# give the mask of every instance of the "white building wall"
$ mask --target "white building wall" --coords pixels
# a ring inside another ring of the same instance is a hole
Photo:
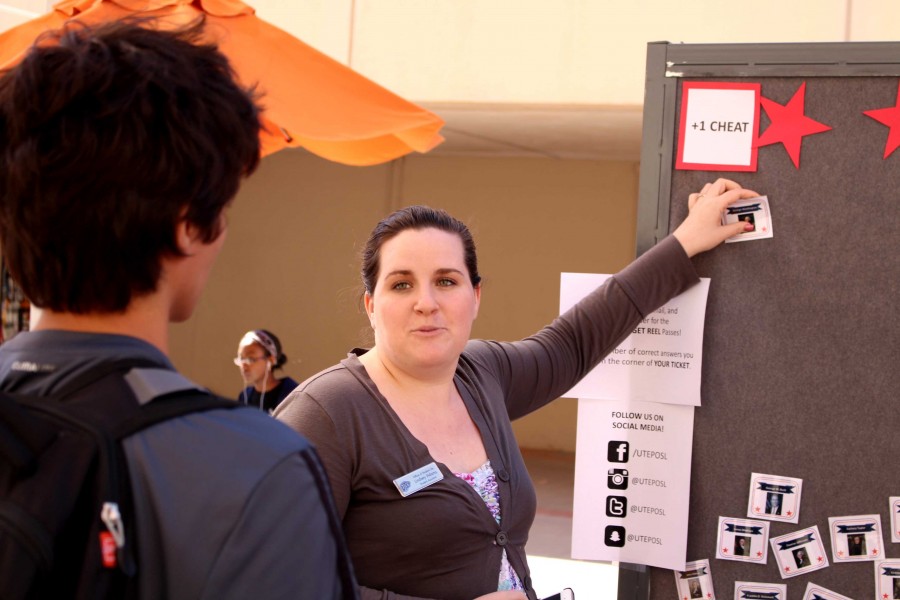
[[[634,0],[615,2],[592,0],[303,0],[301,9],[278,10],[284,0],[256,0],[257,13],[406,98],[420,102],[642,105],[647,42],[726,43],[871,41],[898,39],[900,4],[892,0],[768,0],[739,4],[710,0]]]

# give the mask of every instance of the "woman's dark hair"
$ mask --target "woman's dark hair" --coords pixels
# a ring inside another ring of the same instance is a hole
[[[0,235],[3,259],[33,304],[61,313],[118,312],[125,310],[134,296],[156,291],[163,257],[181,255],[174,233],[182,219],[196,228],[203,242],[212,242],[222,233],[223,211],[238,191],[240,179],[254,171],[259,161],[259,110],[253,93],[237,84],[229,62],[213,45],[201,42],[203,23],[201,19],[178,31],[158,31],[150,20],[116,22],[91,27],[75,22],[42,37],[0,81]]]
[[[480,284],[481,278],[478,272],[477,258],[474,240],[467,226],[461,221],[453,217],[443,210],[420,205],[414,205],[397,210],[379,222],[373,230],[363,250],[361,275],[366,292],[370,294],[374,291],[380,267],[380,250],[385,243],[403,231],[412,229],[417,230],[432,228],[458,235],[462,241],[464,253],[464,260],[472,284],[475,288]]]
[[[261,329],[256,332],[264,334],[261,336],[264,340],[266,335],[271,340],[275,350],[274,355],[276,361],[273,366],[273,369],[281,368],[287,361],[287,357],[283,351],[282,345],[278,337],[269,330]],[[268,355],[272,356],[273,354],[264,344],[263,348]]]

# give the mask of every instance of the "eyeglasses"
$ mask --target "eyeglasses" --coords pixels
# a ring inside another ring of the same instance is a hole
[[[232,362],[237,366],[247,365],[251,365],[266,358],[265,356],[258,356],[254,357],[235,357]]]

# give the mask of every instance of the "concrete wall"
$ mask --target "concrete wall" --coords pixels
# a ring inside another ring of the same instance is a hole
[[[640,105],[643,100],[643,80],[646,43],[653,41],[700,43],[878,41],[897,39],[900,4],[894,0],[761,0],[751,3],[730,3],[717,0],[640,0],[613,2],[604,0],[286,0],[249,0],[257,14],[402,96],[418,102],[521,103],[553,104]],[[0,5],[0,31],[51,8],[52,0],[4,0]]]
[[[715,0],[640,0],[615,2],[600,0],[310,0],[291,4],[281,0],[254,0],[258,14],[401,95],[419,102],[440,102],[641,105],[647,42],[726,43],[871,41],[897,40],[900,4],[893,0],[761,0],[751,3],[732,3]]]

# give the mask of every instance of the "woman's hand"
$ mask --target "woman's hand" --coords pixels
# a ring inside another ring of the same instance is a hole
[[[689,214],[673,233],[690,257],[717,246],[727,239],[744,231],[752,229],[752,225],[744,222],[722,225],[721,219],[728,206],[740,199],[756,197],[758,193],[741,187],[737,182],[721,178],[713,183],[707,183],[699,193],[690,194],[688,203]]]
[[[474,600],[527,600],[527,596],[521,591],[498,591],[475,598]]]

